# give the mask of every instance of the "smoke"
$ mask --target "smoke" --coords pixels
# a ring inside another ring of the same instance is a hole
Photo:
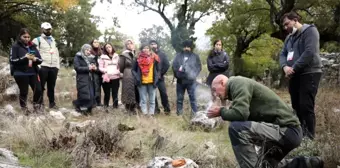
[[[196,89],[196,98],[199,103],[206,104],[204,105],[205,107],[205,111],[207,112],[209,108],[213,105],[213,102],[210,88],[207,86],[202,84],[198,84],[197,88]]]

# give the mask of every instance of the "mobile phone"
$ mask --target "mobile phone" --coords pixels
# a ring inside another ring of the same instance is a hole
[[[30,50],[29,54],[34,55],[35,55],[35,51],[34,50]]]

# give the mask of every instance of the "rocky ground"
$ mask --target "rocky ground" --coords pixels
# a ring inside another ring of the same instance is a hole
[[[235,160],[230,144],[227,131],[228,123],[217,119],[208,119],[205,114],[210,102],[210,92],[205,86],[200,85],[197,92],[200,111],[196,116],[190,117],[189,102],[187,96],[184,103],[186,111],[185,116],[177,117],[173,109],[172,115],[168,116],[161,114],[153,118],[137,115],[129,116],[122,105],[117,109],[112,109],[106,114],[102,108],[96,108],[91,116],[83,116],[74,110],[71,103],[76,97],[74,72],[70,69],[61,68],[58,78],[56,90],[56,101],[60,108],[56,110],[45,109],[44,113],[27,116],[23,115],[18,105],[18,89],[8,70],[7,60],[0,57],[0,116],[0,167],[37,167],[42,168],[61,167],[99,167],[158,168],[162,167],[169,168],[175,167],[190,168],[202,167],[206,168],[235,167]],[[318,133],[320,138],[313,144],[305,143],[291,155],[321,155],[333,162],[340,157],[339,141],[340,135],[339,130],[334,128],[340,118],[339,92],[328,88],[319,90],[317,102]],[[168,82],[167,85],[171,107],[175,108],[175,97],[174,83]],[[289,104],[289,96],[286,91],[277,90],[275,91]],[[30,91],[29,104],[32,96]],[[170,76],[167,81],[171,81]],[[320,148],[322,145],[327,147]]]

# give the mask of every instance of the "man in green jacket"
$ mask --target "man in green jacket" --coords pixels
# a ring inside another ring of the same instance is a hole
[[[280,162],[290,151],[299,146],[302,140],[302,131],[299,120],[292,108],[288,105],[276,94],[272,90],[261,84],[253,80],[243,77],[238,76],[229,78],[223,75],[218,75],[212,82],[211,90],[214,98],[219,98],[222,100],[230,99],[233,103],[229,109],[214,105],[208,111],[208,118],[221,116],[223,120],[230,121],[229,130],[229,134],[234,152],[237,160],[241,168],[265,167],[266,164],[276,168]],[[255,145],[261,147],[258,155],[255,149]]]

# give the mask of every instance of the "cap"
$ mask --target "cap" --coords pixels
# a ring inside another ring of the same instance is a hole
[[[46,22],[45,22],[41,24],[41,28],[44,29],[51,29],[52,27],[50,23]]]

